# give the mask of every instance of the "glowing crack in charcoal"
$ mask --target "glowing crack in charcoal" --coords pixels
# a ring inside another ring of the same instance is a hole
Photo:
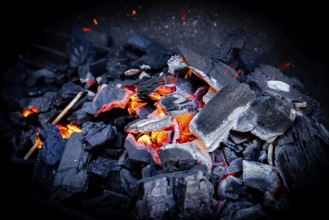
[[[27,109],[23,110],[22,113],[23,117],[25,117],[25,118],[30,116],[30,115],[39,113],[39,111],[36,107],[32,105],[33,106],[31,106]]]

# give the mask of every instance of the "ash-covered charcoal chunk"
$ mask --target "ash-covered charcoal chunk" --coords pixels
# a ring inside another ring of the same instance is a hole
[[[202,218],[206,218],[210,216],[210,204],[211,196],[213,193],[213,188],[211,184],[201,171],[182,171],[173,173],[160,175],[143,179],[140,181],[139,186],[140,191],[138,200],[136,204],[136,212],[138,218],[144,218],[156,219],[165,217],[165,216],[185,219]]]
[[[83,144],[83,148],[86,150],[91,150],[104,146],[109,143],[109,142],[115,138],[115,133],[111,125],[106,125],[102,122],[92,123],[94,122],[87,122],[85,123],[84,123],[82,128],[83,132],[82,142]]]
[[[100,219],[118,218],[125,219],[129,219],[131,216],[131,209],[130,207],[132,202],[130,198],[122,194],[116,192],[105,190],[102,194],[102,195],[91,198],[84,200],[83,200],[79,203],[85,212],[94,216]]]
[[[59,96],[64,100],[62,101],[71,101],[79,92],[83,90],[83,88],[82,87],[78,85],[73,83],[74,82],[66,82],[68,83],[64,83],[59,92]]]
[[[292,101],[298,101],[300,102],[307,101],[310,99],[306,95],[302,94],[303,86],[301,82],[295,78],[290,78],[284,75],[281,71],[276,68],[272,66],[266,65],[261,65],[251,73],[246,78],[247,83],[251,84],[258,88],[266,95],[277,96]]]
[[[236,177],[232,176],[227,176],[225,179],[221,180],[217,187],[217,193],[220,197],[221,198],[227,198],[233,200],[242,199],[240,198],[245,198],[247,195],[246,187],[243,184],[242,180]]]
[[[92,85],[96,83],[96,82],[95,78],[105,73],[106,71],[106,59],[104,58],[97,60],[97,61],[82,65],[78,67],[78,72],[80,80],[80,82],[85,83],[89,84],[87,85]]]
[[[43,79],[44,83],[49,84],[54,83],[56,80],[56,74],[47,69],[42,69],[35,71],[30,74],[29,75],[28,79],[25,82],[27,86],[34,86],[39,80]]]
[[[79,66],[80,65],[92,62],[96,59],[96,53],[91,43],[87,41],[78,39],[72,41],[67,44],[67,52],[69,56],[70,62],[70,66],[74,68]]]
[[[197,163],[201,164],[206,166],[209,172],[210,172],[212,164],[211,159],[207,150],[199,140],[197,140],[190,142],[181,144],[175,143],[177,144],[168,144],[164,146],[160,149],[160,154],[159,154],[163,168],[168,172],[171,172],[189,169]]]
[[[241,172],[243,169],[242,162],[242,158],[238,158],[234,159],[234,160],[230,162],[229,166],[225,168],[226,177],[227,175],[231,175]]]
[[[248,202],[241,201],[236,201],[234,202],[226,202],[229,203],[225,205],[224,209],[220,214],[219,218],[225,220],[240,220],[244,219],[261,220],[270,220],[271,218],[269,214],[264,210],[260,204],[255,204]]]
[[[98,93],[95,96],[92,102],[85,102],[82,107],[82,110],[88,113],[98,115],[104,112],[109,111],[114,108],[125,108],[129,100],[129,92],[118,88],[113,88],[106,85],[102,85],[99,89]]]
[[[252,142],[254,143],[246,144],[245,144],[246,146],[243,152],[242,152],[244,160],[254,161],[258,161],[259,158],[261,153],[261,147],[259,142]]]
[[[236,144],[240,144],[246,141],[252,137],[252,134],[249,132],[239,132],[232,130],[230,133],[230,139]]]
[[[67,143],[54,180],[53,186],[51,192],[50,198],[56,201],[64,201],[72,197],[74,194],[87,192],[88,188],[89,180],[86,167],[90,157],[90,154],[84,150],[83,150],[81,141],[82,135],[81,133],[73,133]]]
[[[55,92],[46,92],[42,97],[32,98],[23,98],[19,100],[19,104],[21,109],[27,109],[33,106],[37,108],[39,112],[47,112],[54,103],[57,93]]]
[[[277,137],[285,132],[292,124],[293,118],[291,114],[293,107],[292,103],[286,100],[281,99],[274,97],[264,96],[256,99],[252,104],[248,110],[239,119],[235,130],[242,132],[250,132],[260,138],[269,142],[273,142]]]
[[[98,177],[105,181],[109,178],[111,178],[111,176],[119,174],[120,170],[121,170],[121,166],[118,165],[117,160],[113,160],[108,158],[100,157],[98,157],[89,164],[88,169],[88,173],[91,175],[97,176]]]
[[[214,62],[188,49],[183,47],[178,47],[181,54],[187,57],[187,63],[189,67],[193,69],[193,73],[195,74],[206,82],[211,86],[217,91],[221,89],[230,84],[238,85],[238,81],[235,79],[240,75],[241,69],[239,72],[235,70],[229,66],[219,61]]]
[[[244,84],[239,84],[238,86],[232,85],[227,86],[215,95],[200,111],[193,119],[190,124],[191,132],[201,140],[202,140],[208,149],[208,151],[214,151],[218,147],[220,143],[226,140],[228,136],[231,129],[235,127],[239,117],[248,109],[250,105],[256,98],[255,93],[250,89],[248,85]]]
[[[150,163],[152,160],[152,156],[150,153],[151,150],[154,153],[152,154],[156,153],[154,149],[145,145],[141,143],[137,143],[134,138],[131,134],[128,134],[128,135],[125,141],[124,147],[127,151],[129,156],[129,159],[134,161]]]
[[[160,105],[167,112],[171,115],[179,115],[192,112],[196,112],[198,105],[196,102],[190,100],[179,94],[175,93],[164,96],[158,103],[158,105]]]
[[[40,123],[43,127],[47,125],[46,124],[50,123],[52,120],[53,119],[59,114],[59,110],[53,109],[49,111],[44,113],[39,113],[37,116]]]
[[[54,165],[59,161],[61,160],[67,141],[66,139],[63,139],[59,130],[55,125],[49,124],[48,124],[40,130],[40,132],[39,136],[43,143],[40,152],[39,151],[40,158],[45,164],[50,165]]]
[[[173,125],[172,121],[172,117],[169,116],[169,117],[153,119],[146,119],[136,120],[130,123],[126,126],[125,131],[131,133],[136,133],[147,132],[163,130],[164,129],[172,126]]]
[[[258,189],[264,192],[268,191],[272,193],[277,192],[281,187],[281,182],[278,174],[274,167],[269,165],[257,162],[243,160],[242,164],[243,166],[243,181],[246,186],[253,188]]]

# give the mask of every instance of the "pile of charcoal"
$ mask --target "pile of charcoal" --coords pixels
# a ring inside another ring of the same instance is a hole
[[[181,46],[172,51],[139,34],[131,34],[126,45],[102,52],[87,39],[74,39],[67,43],[68,64],[50,68],[34,69],[26,65],[18,65],[4,74],[1,96],[6,106],[8,122],[5,138],[9,140],[13,148],[12,163],[16,162],[33,164],[31,191],[43,198],[101,219],[113,217],[148,219],[187,219],[194,218],[239,219],[270,219],[294,208],[299,200],[313,194],[321,185],[322,179],[328,176],[329,164],[326,152],[329,142],[329,133],[319,121],[318,104],[304,92],[303,85],[297,79],[288,77],[275,67],[268,65],[260,65],[251,71],[246,70],[240,57],[244,46],[243,40],[232,41],[230,37],[211,60]]]

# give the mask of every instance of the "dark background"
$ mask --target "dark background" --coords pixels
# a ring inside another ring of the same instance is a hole
[[[203,39],[193,39],[192,33],[195,29],[182,29],[180,11],[182,7],[187,10],[187,20],[193,19],[200,15],[215,13],[216,11],[225,13],[229,18],[232,9],[232,17],[238,17],[237,21],[245,19],[245,14],[238,11],[245,11],[250,18],[255,20],[260,19],[259,23],[265,27],[268,23],[263,22],[270,21],[281,33],[273,32],[273,36],[280,35],[275,38],[276,42],[267,50],[262,61],[277,65],[285,61],[296,60],[294,69],[292,74],[302,81],[312,97],[319,101],[327,113],[329,108],[328,87],[329,83],[328,72],[328,55],[327,12],[324,3],[319,3],[315,1],[292,3],[285,1],[249,1],[243,0],[219,1],[167,1],[143,0],[125,1],[121,0],[111,1],[83,1],[79,0],[63,1],[50,0],[38,2],[28,1],[21,2],[11,1],[2,7],[1,20],[1,50],[2,56],[0,64],[0,74],[15,63],[21,50],[30,42],[39,37],[41,27],[55,26],[60,30],[67,31],[76,18],[91,11],[99,16],[114,18],[106,22],[110,24],[117,23],[120,28],[113,31],[114,39],[122,37],[118,33],[128,34],[131,30],[144,32],[140,28],[144,21],[160,21],[168,15],[177,14],[173,21],[179,24],[175,26],[180,28],[169,30],[158,30],[156,26],[148,26],[147,32],[152,33],[157,40],[169,47],[172,42],[183,42],[201,54],[209,55],[209,48],[219,44],[222,37],[217,39],[209,28],[208,24],[202,25],[203,19],[199,17],[199,23],[198,34],[202,33]],[[44,218],[41,210],[49,212],[52,217],[71,218],[77,214],[67,210],[60,212],[42,201],[33,199],[27,194],[29,179],[29,169],[24,175],[24,171],[12,167],[9,172],[11,179],[4,178],[5,187],[2,187],[2,194],[8,194],[7,198],[9,206],[16,208],[17,212],[11,212],[12,216],[18,216],[26,209],[26,216],[36,218]],[[135,19],[125,16],[133,9],[137,8],[138,13],[141,4],[145,13]],[[207,22],[211,19],[224,27],[229,26],[229,22],[209,15]],[[318,211],[319,200],[304,201],[313,209]],[[328,117],[324,114],[322,121],[328,128],[329,122]],[[173,32],[169,41],[164,32]],[[189,13],[188,8],[195,12],[199,8],[201,13]],[[269,36],[263,42],[271,41],[271,30]],[[255,31],[263,27],[255,27]],[[259,39],[251,37],[251,41]],[[322,196],[316,194],[315,199]],[[266,45],[259,45],[264,47],[266,51]],[[18,172],[16,176],[13,172]]]

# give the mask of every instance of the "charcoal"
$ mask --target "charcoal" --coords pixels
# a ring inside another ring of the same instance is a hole
[[[139,198],[136,204],[136,210],[138,218],[162,218],[166,216],[188,219],[193,218],[204,218],[209,217],[210,212],[210,202],[212,193],[212,185],[203,174],[201,171],[182,171],[169,174],[164,174],[147,178],[141,180],[139,186],[140,189]]]
[[[257,160],[258,162],[265,163],[267,162],[267,157],[268,159],[267,152],[265,150],[262,150],[259,152],[259,156]]]
[[[267,151],[267,161],[269,165],[274,166],[274,148],[273,144],[270,144]]]
[[[238,157],[234,151],[230,148],[228,147],[224,147],[223,150],[224,155],[225,159],[228,163],[230,163],[234,160],[238,158]]]
[[[285,100],[280,99],[273,97],[264,96],[256,99],[252,104],[245,114],[240,117],[235,130],[242,132],[246,132],[250,131],[251,133],[268,142],[273,142],[277,137],[285,132],[292,124],[293,118],[291,118],[291,112],[293,108],[292,103]]]
[[[153,164],[149,164],[151,165],[148,165],[142,169],[142,179],[145,178],[152,177],[158,175],[158,172]]]
[[[219,219],[228,220],[241,220],[245,219],[260,220],[270,220],[271,218],[269,214],[262,209],[261,205],[258,204],[247,207],[239,207],[235,208],[234,212],[232,212],[228,215],[222,217]]]
[[[294,126],[290,129],[278,139],[274,154],[274,163],[283,180],[284,184],[295,199],[295,201],[305,201],[305,199],[317,200],[319,195],[328,195],[327,185],[328,186],[329,167],[329,163],[324,149],[329,146],[320,140],[318,134],[318,130],[323,128],[314,120],[304,115],[305,116],[298,116],[294,122]]]
[[[64,201],[71,198],[75,194],[87,192],[89,180],[86,168],[87,164],[89,160],[90,154],[82,149],[82,141],[81,143],[82,133],[73,133],[67,143],[61,160],[56,174],[50,196],[52,200],[59,201]]]
[[[116,192],[105,190],[102,195],[81,201],[80,204],[81,208],[86,212],[91,215],[96,217],[99,219],[118,218],[129,219],[130,217],[130,209],[131,199],[128,197],[122,194]]]
[[[235,144],[233,145],[227,145],[228,147],[236,153],[241,153],[244,149],[245,148],[241,145],[239,144]]]
[[[217,193],[220,197],[221,198],[225,198],[229,199],[234,200],[240,199],[246,197],[247,193],[246,192],[246,187],[243,186],[243,181],[238,178],[233,176],[229,176],[219,182],[217,189]]]
[[[152,47],[146,52],[148,53],[144,55],[133,65],[140,65],[145,64],[151,67],[152,70],[159,70],[165,67],[166,67],[167,63],[171,56],[171,54],[169,51],[165,50],[162,49],[164,48]]]
[[[230,175],[241,172],[243,170],[242,163],[242,158],[238,158],[234,159],[234,160],[230,162],[229,166],[225,168],[225,171],[226,175]]]
[[[10,123],[15,126],[26,126],[28,124],[24,118],[21,112],[16,111],[14,112],[10,112],[9,115]],[[29,118],[31,117],[33,116],[29,116]]]
[[[146,119],[136,120],[126,126],[125,131],[131,133],[149,132],[154,131],[159,131],[172,126],[173,125],[172,121],[172,117],[169,116],[169,117],[153,119]]]
[[[230,133],[230,137],[232,141],[236,144],[240,144],[244,142],[250,138],[252,137],[251,133],[247,132],[243,132],[231,131]]]
[[[89,63],[82,65],[81,64],[78,68],[78,71],[81,83],[82,82],[87,82],[88,84],[88,79],[87,75],[90,74],[95,78],[105,73],[106,71],[106,59],[104,58],[102,59],[100,59],[94,62]]]
[[[283,212],[288,210],[291,209],[291,205],[288,198],[284,196],[282,196],[278,199],[274,198],[274,197],[271,193],[267,191],[264,194],[262,205],[262,206],[268,210],[274,211],[277,212]]]
[[[41,79],[43,79],[44,83],[49,84],[54,83],[56,80],[56,75],[54,73],[47,69],[42,69],[35,71],[30,74],[28,79],[25,82],[27,86],[33,86]]]
[[[224,167],[220,165],[213,165],[213,167],[216,167],[212,169],[210,178],[211,182],[216,182],[223,178],[225,178],[225,177],[227,174],[225,167]]]
[[[238,62],[241,62],[240,57],[241,54],[246,42],[247,38],[246,34],[241,30],[236,30],[227,35],[227,36],[221,44],[219,49],[215,54],[213,57],[215,60],[219,60],[227,64],[231,64],[234,67],[238,66],[239,64],[242,65]]]
[[[57,94],[56,92],[46,92],[42,97],[32,98],[23,98],[19,100],[19,104],[21,109],[27,109],[31,107],[29,106],[33,106],[36,107],[39,111],[40,112],[47,112],[53,103]]]
[[[93,116],[92,116],[86,112],[81,109],[80,109],[76,111],[71,114],[67,119],[71,124],[73,124],[80,125],[87,121],[88,121],[95,117]]]
[[[40,158],[45,164],[50,165],[54,165],[59,161],[61,160],[65,147],[67,140],[62,138],[61,134],[59,130],[56,126],[51,124],[48,124],[40,130],[40,138],[43,142],[42,147],[39,153],[40,157]]]
[[[196,102],[190,100],[179,94],[175,93],[167,95],[161,99],[157,104],[164,108],[166,112],[167,112],[171,115],[179,115],[194,112],[196,112],[198,105]]]
[[[174,75],[179,72],[184,71],[182,72],[187,72],[189,68],[188,67],[182,56],[176,55],[174,56],[173,56],[167,61],[168,67],[168,72]]]
[[[104,146],[110,142],[111,140],[115,138],[114,132],[112,126],[110,125],[106,125],[102,122],[95,123],[91,122],[88,122],[84,123],[82,128],[83,132],[83,139],[82,137],[83,148],[86,150],[93,150]]]
[[[40,123],[43,127],[47,125],[46,124],[50,123],[52,120],[53,119],[59,114],[59,111],[55,109],[53,109],[49,111],[44,113],[39,113],[37,116]]]
[[[250,161],[258,161],[258,159],[260,156],[261,151],[260,150],[260,144],[259,142],[256,142],[252,143],[247,145],[247,146],[242,153],[243,153],[243,159]]]
[[[59,92],[61,97],[65,100],[67,100],[71,101],[79,92],[83,90],[84,89],[80,86],[71,82],[66,82],[68,83],[64,83]]]
[[[116,174],[118,174],[121,169],[116,160],[114,160],[107,158],[102,157],[98,157],[98,158],[94,160],[89,164],[88,168],[88,172],[90,175],[94,175],[101,178],[101,179],[106,180],[112,176]]]
[[[83,105],[82,110],[90,114],[95,114],[97,115],[103,112],[111,110],[113,108],[125,108],[126,105],[129,99],[129,96],[127,92],[121,89],[109,87],[110,86],[103,85],[95,96],[94,101],[90,102],[85,102]]]
[[[167,172],[171,172],[185,170],[189,169],[196,163],[202,164],[206,166],[210,173],[212,163],[209,154],[203,145],[198,139],[194,141],[181,144],[168,144],[164,146],[160,149],[160,154],[159,154],[162,166]]]
[[[250,90],[248,85],[244,84],[239,84],[238,86],[230,85],[224,88],[211,99],[200,111],[193,119],[190,124],[191,132],[201,140],[202,140],[208,149],[208,151],[213,151],[219,146],[220,142],[225,141],[229,135],[229,131],[236,126],[237,121],[241,114],[247,110],[252,102],[257,98],[254,92]]]
[[[252,84],[261,90],[265,95],[269,95],[276,96],[292,101],[297,101],[301,102],[309,100],[306,96],[302,94],[303,86],[297,79],[286,76],[279,70],[277,68],[267,65],[262,65],[255,69],[252,73],[247,76],[247,83]]]
[[[23,96],[23,87],[18,85],[14,85],[16,86],[5,87],[7,88],[1,88],[1,96],[5,103],[8,110],[11,111],[16,111],[18,106],[19,106],[19,101]]]
[[[272,193],[277,191],[281,188],[281,183],[279,179],[279,176],[275,168],[269,165],[256,162],[243,160],[242,164],[243,166],[243,183],[247,186],[253,188],[258,189],[261,191],[268,191]]]
[[[221,89],[230,84],[237,85],[238,81],[234,79],[237,72],[232,68],[225,64],[219,61],[215,62],[205,58],[198,54],[183,47],[179,48],[180,53],[187,57],[188,64],[194,71],[192,72],[205,81],[217,91]]]
[[[78,39],[72,41],[67,44],[67,52],[69,56],[70,66],[74,68],[79,66],[85,64],[89,63],[95,60],[96,56],[96,54],[91,43],[87,41]]]
[[[132,116],[121,116],[123,117],[119,117],[114,120],[114,125],[116,128],[118,132],[122,132],[124,131],[124,127],[130,122],[134,121],[136,118]]]
[[[147,53],[151,51],[167,51],[166,49],[155,42],[151,39],[141,34],[137,33],[133,33],[128,36],[128,44],[135,49],[136,49],[143,53]],[[166,60],[167,61],[169,58]]]
[[[111,78],[119,78],[129,67],[125,64],[126,58],[125,58],[112,57],[107,60],[106,65],[107,76],[108,76]]]
[[[152,157],[149,151],[151,150],[151,148],[142,144],[138,144],[135,140],[134,142],[133,139],[132,135],[129,134],[126,139],[124,146],[124,147],[127,151],[129,156],[129,159],[132,160],[136,161],[149,163],[152,161]]]
[[[106,49],[113,44],[113,40],[111,34],[107,32],[99,30],[100,29],[94,28],[93,28],[91,32],[84,32],[81,27],[77,27],[73,29],[72,33],[73,37],[74,37],[77,39],[89,42],[94,46],[102,49]]]

